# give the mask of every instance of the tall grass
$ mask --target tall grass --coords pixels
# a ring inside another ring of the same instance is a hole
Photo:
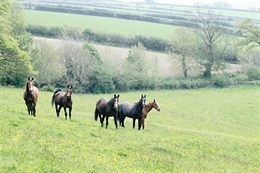
[[[141,94],[147,94],[147,102],[157,98],[161,108],[160,112],[153,110],[148,114],[145,130],[132,129],[132,119],[126,119],[125,128],[120,127],[116,129],[110,117],[108,129],[101,128],[99,122],[94,121],[94,110],[96,101],[102,97],[111,98],[113,94],[96,95],[86,94],[88,95],[73,94],[73,104],[72,119],[65,121],[63,109],[60,118],[56,117],[54,109],[51,105],[52,92],[42,92],[41,90],[37,107],[36,118],[27,115],[26,107],[22,98],[23,89],[0,87],[1,119],[1,143],[0,147],[1,161],[0,172],[260,172],[260,96],[260,88],[252,87],[241,87],[221,89],[181,90],[148,91],[138,92],[120,93],[120,102],[127,101],[133,103],[139,100]]]

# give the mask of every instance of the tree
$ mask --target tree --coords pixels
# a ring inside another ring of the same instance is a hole
[[[133,46],[129,52],[125,62],[124,65],[124,73],[123,71],[124,78],[127,78],[128,84],[129,88],[134,87],[131,89],[142,89],[145,85],[146,82],[147,84],[148,66],[149,66],[148,63],[147,59],[146,50],[144,46],[140,43],[139,42],[137,46]]]
[[[196,11],[193,16],[195,21],[200,25],[200,28],[194,28],[193,31],[196,37],[196,49],[194,52],[194,58],[196,62],[200,67],[203,71],[203,76],[207,78],[210,77],[213,70],[217,71],[221,69],[225,69],[225,61],[223,57],[228,49],[229,44],[231,47],[229,34],[229,30],[219,23],[226,21],[221,15],[217,15],[212,9],[208,8],[202,8],[199,6],[197,6]]]
[[[237,43],[238,46],[245,46],[247,51],[253,49],[255,47],[256,47],[260,46],[260,31],[259,27],[256,26],[256,24],[254,24],[252,19],[245,19],[245,20],[241,22],[238,28],[242,35],[246,37],[238,42]]]
[[[57,79],[61,78],[62,72],[62,67],[60,62],[60,58],[57,53],[53,48],[46,40],[42,39],[35,39],[34,44],[35,48],[32,54],[34,58],[32,63],[36,71],[38,72],[37,77],[38,85],[41,86],[41,84],[49,84],[53,81]]]
[[[179,62],[183,72],[184,77],[187,78],[188,74],[188,70],[194,65],[192,61],[192,58],[195,47],[195,43],[194,39],[193,34],[190,29],[189,29],[185,27],[182,27],[175,29],[170,38],[171,42],[171,48],[170,46],[167,50],[168,54],[174,62],[174,64],[176,59]]]
[[[13,33],[13,24],[12,26],[13,21],[20,20],[15,18],[11,15],[11,9],[12,5],[9,0],[2,2],[1,0],[0,5],[0,33],[1,31],[0,38],[0,73],[1,83],[5,85],[11,85],[20,86],[24,84],[24,79],[31,75],[35,74],[33,70],[33,68],[30,61],[30,57],[28,53],[20,48],[19,43],[19,41],[18,41]]]

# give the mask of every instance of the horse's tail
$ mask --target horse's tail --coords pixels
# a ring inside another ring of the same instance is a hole
[[[98,107],[100,103],[102,100],[103,99],[99,99],[96,104],[96,106],[94,114],[94,118],[97,122],[98,116],[98,111],[99,113],[98,108]]]
[[[95,109],[94,116],[95,121],[97,121],[98,117],[98,111],[99,110]]]
[[[55,98],[55,95],[56,93],[61,91],[61,89],[57,89],[54,93],[52,97],[52,101],[51,102],[52,106],[53,106]]]

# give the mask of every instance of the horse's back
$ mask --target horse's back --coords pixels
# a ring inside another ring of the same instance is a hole
[[[96,106],[96,108],[98,108],[103,106],[109,101],[105,98],[101,98],[97,101]]]
[[[37,101],[39,96],[39,89],[37,87],[33,86],[33,91],[36,102]]]
[[[121,114],[126,115],[130,112],[133,107],[133,104],[132,104],[128,102],[123,102],[119,104],[118,107],[118,112]]]

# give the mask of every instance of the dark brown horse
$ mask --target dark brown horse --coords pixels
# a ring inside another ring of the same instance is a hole
[[[152,108],[157,109],[155,110],[160,111],[160,107],[158,102],[154,99],[153,101],[148,103],[149,104],[145,104],[142,110],[142,114],[141,125],[144,130],[144,122],[147,117],[148,113],[152,110],[150,109],[154,109]]]
[[[66,93],[61,91],[61,89],[57,89],[54,93],[52,99],[52,107],[55,102],[55,106],[57,117],[59,117],[59,114],[62,107],[64,108],[65,118],[66,121],[67,119],[67,113],[66,108],[70,109],[69,110],[69,117],[71,120],[72,103],[73,105],[71,94],[72,96],[73,91],[72,88],[73,88],[70,84],[69,86],[68,84]]]
[[[95,120],[97,121],[99,115],[99,117],[101,125],[101,127],[103,127],[103,123],[105,118],[106,118],[106,129],[108,125],[108,120],[110,116],[113,116],[114,118],[114,122],[117,129],[117,116],[116,118],[117,112],[117,108],[119,100],[119,93],[118,95],[114,94],[114,97],[109,100],[102,98],[97,101],[95,110],[94,115]],[[102,115],[104,116],[101,116]]]
[[[26,84],[26,89],[23,95],[23,97],[25,101],[26,107],[27,105],[27,110],[29,115],[33,115],[35,118],[36,114],[36,105],[38,98],[38,96],[39,92],[37,87],[33,86],[33,82],[34,78],[28,78],[28,80]]]
[[[139,131],[141,127],[142,111],[142,110],[145,104],[146,100],[146,95],[141,95],[141,96],[140,100],[136,103],[135,104],[131,104],[128,102],[123,102],[118,105],[118,109],[117,116],[120,122],[120,124],[123,128],[124,127],[124,123],[125,117],[128,117],[133,119],[133,129],[135,126],[135,120],[138,119],[138,129]]]

